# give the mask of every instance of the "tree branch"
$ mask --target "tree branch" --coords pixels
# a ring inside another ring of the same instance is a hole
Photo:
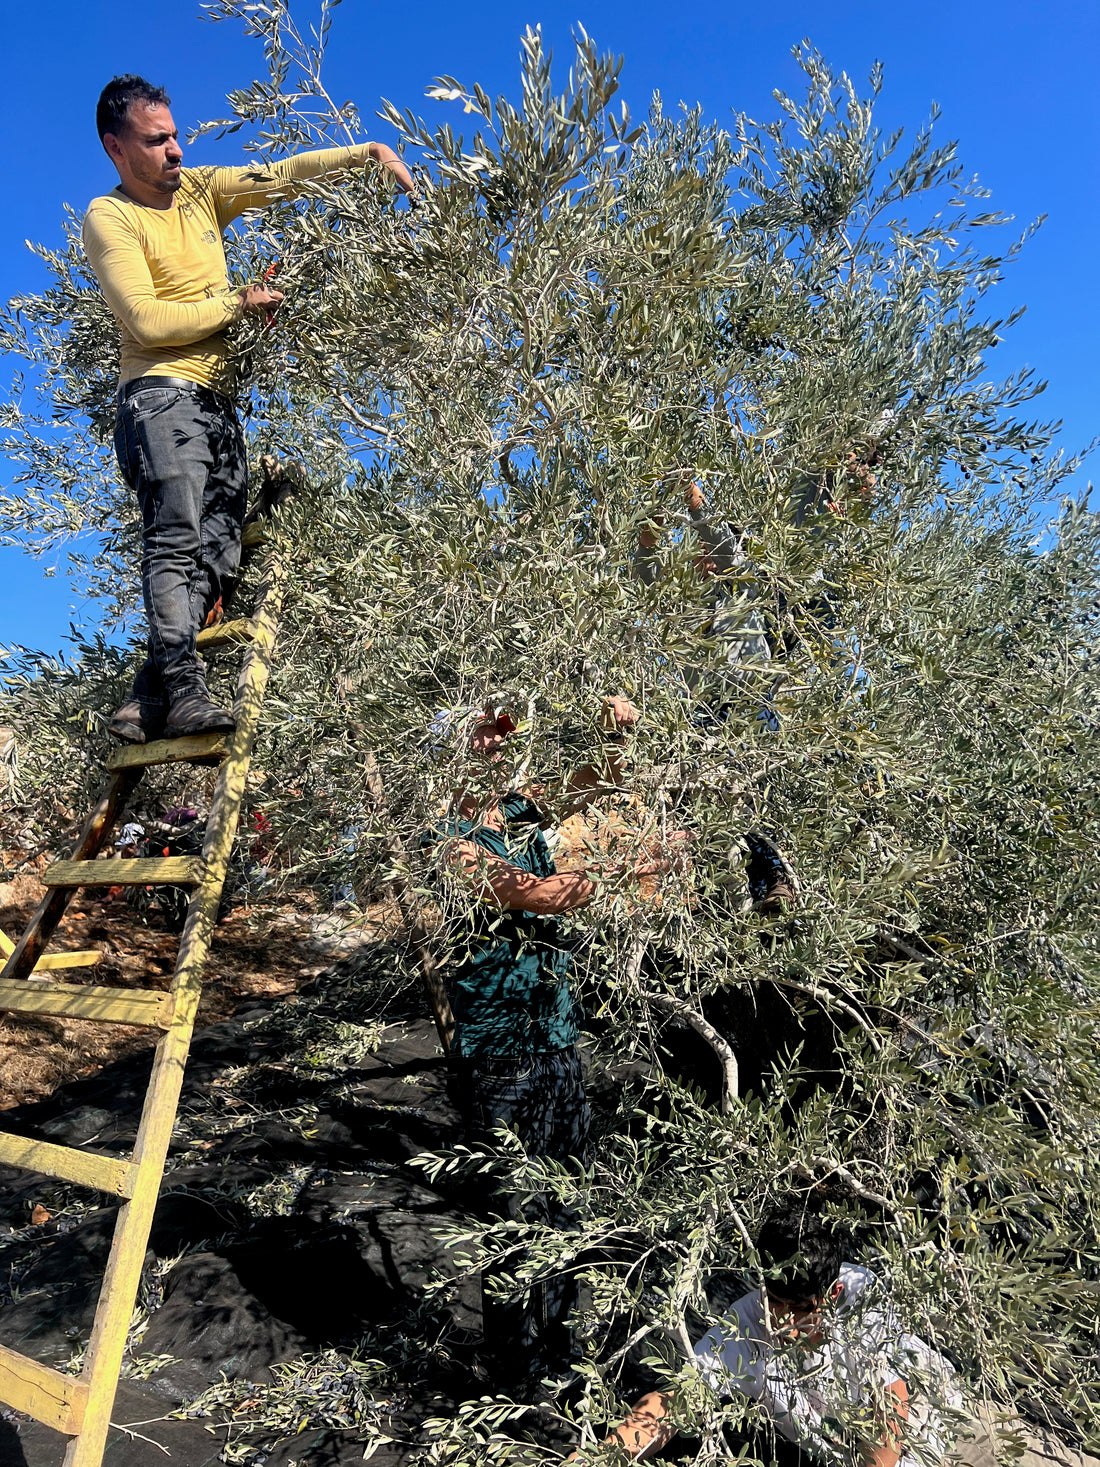
[[[722,1066],[724,1081],[721,1112],[728,1115],[739,1095],[739,1071],[736,1056],[728,1041],[690,1004],[666,994],[660,994],[639,990],[639,996],[647,1002],[667,1009],[674,1013],[701,1036],[714,1051]]]

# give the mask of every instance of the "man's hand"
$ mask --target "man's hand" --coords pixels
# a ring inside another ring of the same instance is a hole
[[[371,142],[368,147],[369,156],[388,171],[398,185],[408,197],[411,205],[417,203],[419,198],[414,181],[408,169],[399,156],[385,144]]]
[[[601,712],[600,725],[605,732],[612,735],[621,735],[628,729],[634,728],[640,720],[641,716],[640,712],[626,696],[615,695],[605,698]]]
[[[239,292],[242,314],[251,314],[263,310],[272,315],[284,298],[284,294],[263,284],[252,283]]]
[[[877,477],[873,471],[874,465],[877,460],[877,454],[869,454],[862,456],[854,451],[849,451],[847,455],[847,471],[849,480],[854,483],[859,492],[867,494],[874,490],[877,484]]]
[[[656,853],[643,847],[643,856],[629,868],[635,877],[646,877],[659,875],[668,872],[682,872],[687,869],[690,859],[690,844],[694,838],[691,832],[677,829],[667,833]]]
[[[641,855],[609,865],[597,860],[586,863],[585,869],[591,880],[616,881],[626,877],[634,880],[657,876],[670,872],[684,872],[690,864],[690,845],[694,838],[691,832],[680,830],[671,830],[659,841],[649,840],[640,843]]]

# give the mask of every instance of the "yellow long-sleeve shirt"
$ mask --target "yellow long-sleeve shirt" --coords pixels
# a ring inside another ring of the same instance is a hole
[[[230,288],[222,239],[224,228],[246,211],[276,200],[295,197],[304,181],[367,163],[369,143],[357,146],[302,152],[274,164],[226,168],[204,167],[182,170],[180,186],[167,210],[135,203],[118,188],[91,201],[83,223],[83,244],[104,295],[121,328],[121,382],[149,374],[179,377],[224,391],[231,390],[225,329],[240,316],[239,288]]]

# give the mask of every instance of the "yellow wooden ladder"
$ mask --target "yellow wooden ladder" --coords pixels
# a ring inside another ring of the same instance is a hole
[[[160,1031],[134,1150],[129,1161],[0,1132],[0,1162],[83,1185],[121,1199],[112,1245],[81,1375],[72,1377],[0,1345],[0,1401],[71,1437],[64,1459],[65,1467],[101,1467],[121,1367],[201,993],[203,971],[238,822],[252,747],[269,675],[281,595],[281,579],[274,555],[266,563],[252,619],[224,622],[199,634],[201,650],[238,643],[247,647],[237,689],[235,733],[178,738],[116,749],[105,762],[112,777],[89,817],[71,859],[53,864],[43,876],[48,892],[0,972],[0,1009],[144,1026]],[[160,991],[62,983],[30,976],[52,965],[42,955],[74,891],[80,888],[154,884],[194,887],[170,989]],[[146,767],[178,762],[220,763],[200,857],[96,861],[96,857]],[[247,526],[243,544],[249,549],[264,540],[261,526]]]

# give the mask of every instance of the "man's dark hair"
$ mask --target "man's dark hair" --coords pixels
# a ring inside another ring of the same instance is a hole
[[[170,105],[170,99],[164,88],[154,86],[138,75],[127,74],[114,77],[103,90],[99,98],[96,111],[97,128],[101,142],[107,132],[117,135],[124,131],[128,122],[128,109],[135,101],[147,106]]]
[[[760,1231],[757,1244],[768,1288],[781,1298],[799,1301],[825,1296],[838,1277],[842,1258],[842,1237],[833,1223],[822,1216],[815,1204],[800,1199],[787,1204],[767,1218]]]

